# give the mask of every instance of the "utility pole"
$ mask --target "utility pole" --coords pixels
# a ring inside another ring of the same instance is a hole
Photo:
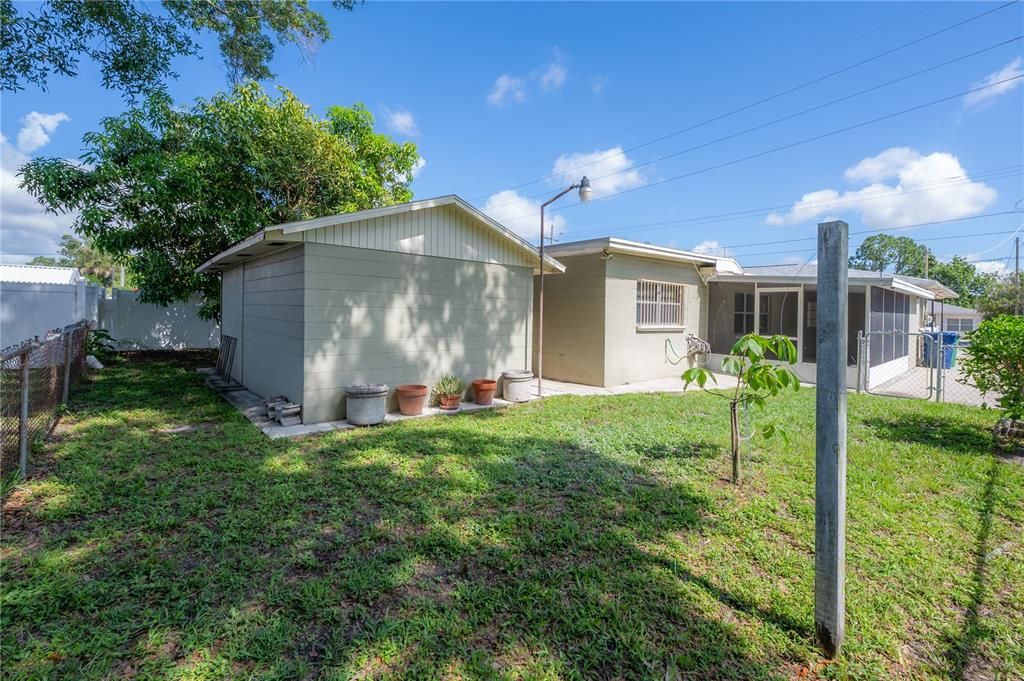
[[[1020,237],[1015,237],[1015,272],[1014,277],[1015,299],[1015,314],[1019,315],[1023,312],[1021,308],[1024,296],[1021,291],[1020,272]]]
[[[837,657],[842,644],[845,626],[845,538],[847,403],[846,388],[848,314],[848,225],[842,220],[818,224],[817,312],[815,518],[815,597],[814,616],[816,637],[823,654],[830,659]]]

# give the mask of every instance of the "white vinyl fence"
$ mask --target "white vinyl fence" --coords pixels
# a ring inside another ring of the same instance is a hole
[[[104,329],[117,341],[119,349],[182,349],[213,348],[219,346],[220,330],[216,321],[201,320],[198,315],[199,303],[194,301],[163,307],[140,302],[136,292],[115,289],[107,299],[102,288],[82,281],[77,284],[45,284],[10,282],[0,282],[0,348],[37,337],[44,338],[49,331],[85,320],[92,323],[95,328]]]

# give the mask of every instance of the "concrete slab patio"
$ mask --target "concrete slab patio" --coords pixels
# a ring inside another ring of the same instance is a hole
[[[296,437],[339,430],[349,430],[359,428],[345,420],[284,426],[266,418],[262,397],[247,389],[228,390],[217,390],[225,400],[234,406],[267,436],[272,439]],[[589,386],[545,379],[543,383],[544,398],[566,395],[616,395],[633,393],[684,392],[682,381],[678,378],[667,378],[609,387]],[[463,402],[458,411],[447,411],[432,407],[426,407],[421,415],[407,416],[398,413],[388,413],[385,417],[384,425],[411,419],[445,416],[461,413],[514,406],[518,403],[495,398],[491,405],[480,405],[470,402]],[[714,374],[720,388],[730,388],[736,385],[735,377],[723,374]],[[199,369],[199,373],[209,379],[215,372],[211,369]],[[537,382],[535,378],[532,391],[536,400]],[[697,386],[691,386],[688,390],[697,390]]]

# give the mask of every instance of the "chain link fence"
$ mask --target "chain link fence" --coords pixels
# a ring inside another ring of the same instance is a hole
[[[5,478],[17,469],[23,477],[27,475],[29,453],[33,442],[49,434],[58,421],[61,404],[66,402],[69,388],[78,381],[84,371],[89,325],[85,321],[46,333],[43,339],[38,338],[3,349],[0,364],[0,476]]]
[[[922,399],[976,406],[995,403],[997,395],[982,393],[967,380],[962,370],[963,361],[970,355],[969,336],[951,332],[926,332],[874,331],[860,334],[858,346],[858,389],[873,394]]]

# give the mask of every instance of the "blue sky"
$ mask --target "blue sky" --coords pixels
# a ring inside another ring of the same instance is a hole
[[[308,62],[292,46],[277,49],[274,84],[291,89],[317,113],[332,105],[362,101],[376,114],[379,128],[417,143],[425,162],[412,187],[419,198],[456,192],[536,242],[536,201],[585,174],[595,178],[597,201],[581,206],[571,194],[555,205],[553,224],[562,241],[610,235],[678,247],[728,250],[744,264],[804,261],[814,249],[813,241],[756,246],[746,244],[814,236],[816,222],[833,216],[849,221],[852,232],[961,218],[970,219],[897,231],[928,242],[940,257],[961,254],[980,261],[1010,255],[1009,233],[1022,225],[1024,214],[972,217],[1011,210],[1024,195],[1024,79],[1012,80],[974,94],[710,171],[703,170],[1021,74],[1024,40],[985,50],[1024,34],[1024,15],[1020,3],[770,101],[651,144],[644,144],[803,84],[999,6],[986,3],[538,3],[369,3],[348,14],[323,5],[334,35]],[[96,70],[86,63],[77,79],[53,79],[50,90],[4,93],[0,129],[3,134],[3,260],[16,262],[53,251],[71,219],[41,215],[12,183],[17,164],[34,155],[76,157],[81,151],[81,135],[126,107],[119,94],[102,89]],[[220,57],[209,40],[202,60],[181,59],[170,92],[183,103],[228,87]],[[814,112],[720,142],[713,141],[980,50],[981,54]],[[983,263],[988,270],[1007,265],[1005,260]],[[728,219],[710,217],[745,211]]]

